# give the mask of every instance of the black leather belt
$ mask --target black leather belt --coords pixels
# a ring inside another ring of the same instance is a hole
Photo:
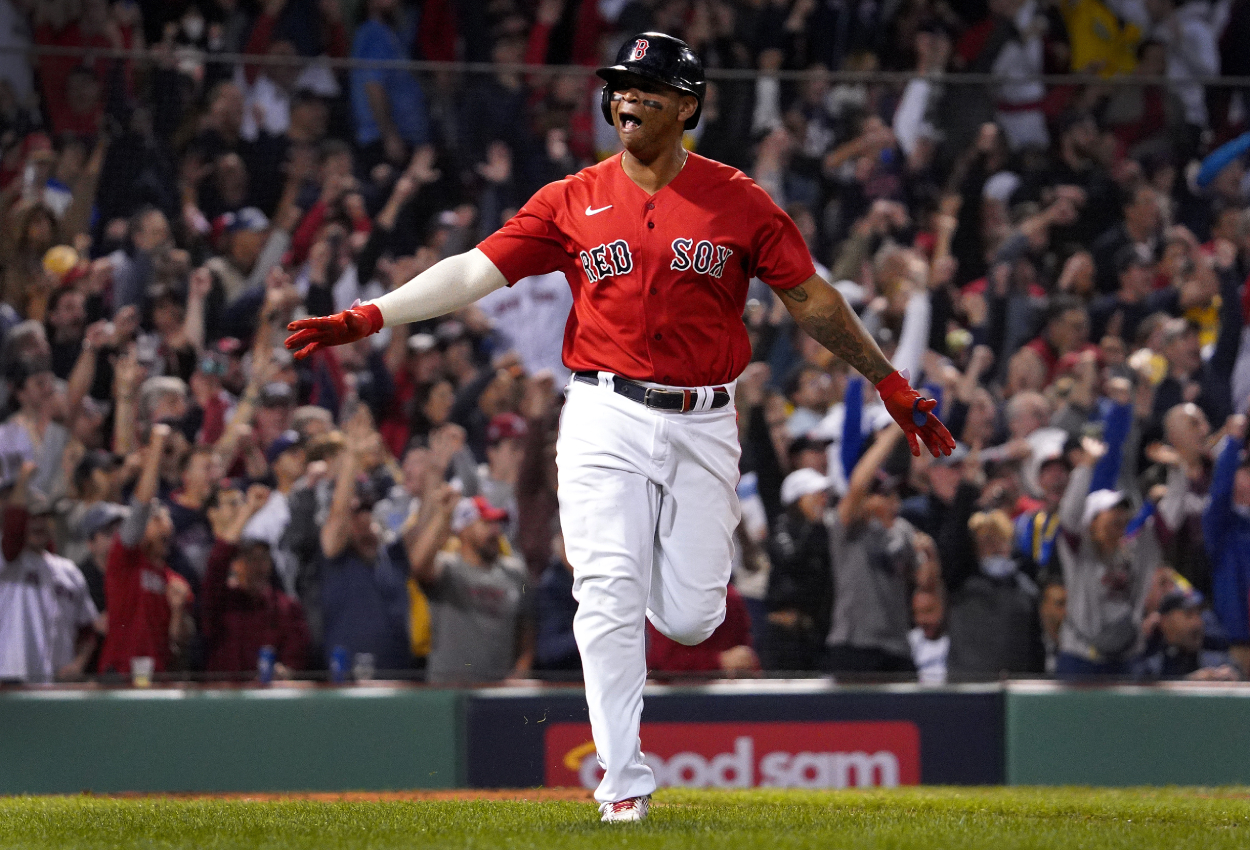
[[[654,409],[677,412],[691,412],[699,401],[697,390],[681,389],[664,389],[649,387],[619,376],[613,376],[613,390],[628,399]],[[712,387],[712,401],[709,409],[714,410],[726,406],[731,398],[725,386]],[[592,371],[580,371],[574,373],[574,380],[598,386],[600,373]]]

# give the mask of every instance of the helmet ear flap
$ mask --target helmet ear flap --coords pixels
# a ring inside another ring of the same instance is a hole
[[[698,102],[696,109],[691,118],[685,122],[685,130],[693,130],[698,124],[701,117],[703,105],[706,95],[706,83],[694,83],[695,95]]]
[[[609,83],[605,83],[601,92],[601,111],[605,120],[611,125],[613,122],[610,106],[611,102],[611,92]]]

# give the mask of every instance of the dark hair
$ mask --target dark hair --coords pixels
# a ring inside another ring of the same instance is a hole
[[[50,319],[51,315],[55,312],[58,307],[61,300],[68,295],[73,294],[79,294],[78,291],[71,286],[58,286],[49,294],[45,311],[45,325],[51,328]]]
[[[1067,293],[1060,293],[1051,297],[1048,302],[1044,320],[1044,324],[1048,326],[1057,320],[1064,314],[1073,310],[1084,311],[1085,307],[1077,297]]]
[[[424,410],[433,392],[434,388],[443,383],[449,384],[454,388],[454,384],[447,378],[440,376],[429,382],[418,386],[411,403],[410,424],[410,431],[415,438],[424,437],[428,438],[429,433],[436,427],[444,423],[434,423],[430,421]]]
[[[72,484],[75,491],[80,492],[96,469],[114,469],[119,463],[118,459],[110,453],[100,450],[88,451],[76,465],[72,474]]]
[[[155,212],[159,212],[164,214],[160,208],[150,203],[147,203],[143,205],[131,215],[128,224],[128,235],[132,238],[141,226],[146,217]]]
[[[1147,50],[1153,47],[1158,47],[1166,50],[1166,44],[1159,40],[1152,38],[1146,38],[1139,43],[1136,49],[1136,58],[1138,62],[1142,61]]]
[[[193,446],[184,455],[179,465],[179,475],[184,474],[189,467],[193,458],[206,455],[211,457],[216,453],[212,445],[198,444]]]
[[[1065,587],[1065,585],[1062,573],[1056,569],[1047,568],[1039,573],[1037,584],[1040,591],[1044,594],[1045,590],[1052,586]]]
[[[783,393],[788,398],[799,390],[804,375],[810,373],[824,373],[821,368],[811,363],[805,362],[801,362],[787,374],[783,387]]]
[[[52,364],[47,357],[40,355],[28,355],[14,360],[7,364],[4,377],[11,385],[14,394],[22,390],[30,377],[45,372],[52,371]]]
[[[1119,190],[1120,200],[1120,206],[1122,210],[1136,203],[1139,193],[1144,189],[1149,189],[1153,191],[1153,187],[1145,181],[1138,180],[1130,183]]]
[[[322,164],[328,159],[334,156],[346,154],[347,155],[352,155],[352,149],[350,145],[340,139],[330,138],[321,142],[319,152],[319,160]]]
[[[222,493],[229,491],[242,491],[241,485],[234,479],[225,479],[214,486],[209,496],[205,502],[205,511],[220,508],[220,501]]]

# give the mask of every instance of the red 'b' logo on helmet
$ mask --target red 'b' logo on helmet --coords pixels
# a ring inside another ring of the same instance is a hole
[[[645,57],[649,44],[646,39],[637,39],[630,55],[630,61],[638,61]]]

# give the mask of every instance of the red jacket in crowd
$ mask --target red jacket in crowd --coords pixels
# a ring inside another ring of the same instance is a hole
[[[265,587],[257,594],[230,586],[230,567],[239,549],[236,545],[217,539],[208,557],[202,590],[201,630],[207,646],[206,670],[212,672],[251,672],[257,669],[259,651],[264,646],[274,646],[276,660],[294,671],[307,669],[311,638],[301,603],[273,587]]]
[[[647,626],[648,641],[647,660],[650,670],[660,672],[697,672],[721,670],[720,654],[736,646],[752,646],[749,615],[743,598],[732,584],[727,587],[726,605],[727,611],[725,620],[705,642],[692,646],[683,645],[664,636],[648,621]]]

